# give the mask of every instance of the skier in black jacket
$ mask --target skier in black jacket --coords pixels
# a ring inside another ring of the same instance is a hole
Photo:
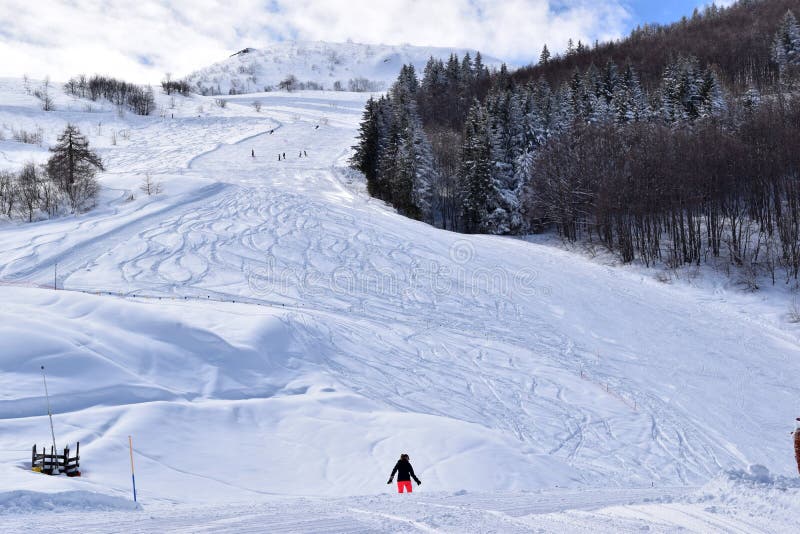
[[[391,473],[390,477],[387,484],[392,484],[395,473],[397,473],[398,477],[397,485],[399,494],[405,491],[411,494],[412,490],[411,479],[413,478],[417,485],[421,485],[421,481],[416,476],[412,466],[410,463],[408,454],[402,454]]]

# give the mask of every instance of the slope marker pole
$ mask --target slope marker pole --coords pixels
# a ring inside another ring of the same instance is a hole
[[[47,408],[51,430],[51,434],[52,440],[53,451],[57,450],[54,431],[51,408],[50,406],[48,388],[47,388],[45,372],[45,367],[42,365],[41,367],[43,379],[47,402]]]
[[[132,438],[129,434],[129,448],[130,452],[131,470],[132,479],[133,497],[134,502],[137,502],[136,488],[135,484],[135,480],[134,463],[132,447]]]

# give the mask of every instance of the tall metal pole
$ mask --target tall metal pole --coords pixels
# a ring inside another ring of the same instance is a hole
[[[136,490],[135,481],[134,462],[132,448],[132,438],[129,434],[129,448],[130,452],[131,470],[132,477],[133,497],[134,502],[137,502]]]
[[[47,408],[50,424],[53,449],[53,454],[57,453],[56,441],[55,440],[53,423],[48,390],[46,382],[45,367],[41,366],[42,373],[47,402]]]

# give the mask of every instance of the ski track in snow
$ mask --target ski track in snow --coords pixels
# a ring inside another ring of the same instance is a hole
[[[265,382],[258,364],[269,360],[256,345],[207,337],[221,328],[183,332],[168,354],[189,354],[198,377],[167,377],[156,354],[130,363],[106,341],[88,338],[77,345],[123,375],[96,385],[62,379],[54,390],[56,410],[75,411],[61,424],[72,425],[70,435],[104,451],[117,451],[121,434],[195,409],[226,426],[231,416],[218,414],[217,400],[250,422],[266,417],[275,401],[286,407],[312,388],[303,377],[320,376],[353,397],[364,425],[377,423],[366,415],[376,410],[456,422],[496,436],[519,457],[507,462],[530,462],[536,475],[498,472],[486,489],[519,490],[559,483],[600,486],[698,485],[722,470],[758,462],[780,471],[792,468],[783,437],[800,389],[785,378],[800,373],[797,336],[737,313],[700,295],[681,294],[630,273],[617,272],[556,249],[508,238],[451,234],[398,216],[367,194],[344,168],[365,97],[361,95],[266,95],[235,97],[221,116],[186,116],[137,125],[127,145],[104,152],[109,172],[102,180],[110,188],[119,177],[155,173],[166,180],[166,194],[126,205],[124,184],[90,214],[40,223],[0,226],[0,278],[4,283],[51,284],[56,262],[60,287],[87,292],[109,291],[151,297],[119,312],[122,318],[157,306],[176,316],[210,315],[231,326],[237,317],[277,318],[290,358],[269,364],[278,371]],[[545,530],[608,531],[651,524],[656,531],[677,528],[732,531],[746,527],[705,516],[693,519],[677,503],[671,514],[686,517],[679,524],[641,510],[604,524],[600,516],[574,510],[640,503],[648,491],[628,490],[590,498],[585,492],[565,506],[538,503],[527,495],[448,497],[416,497],[396,510],[392,499],[359,497],[357,502],[307,499],[289,505],[265,503],[267,510],[155,508],[145,521],[114,511],[108,519],[125,531],[259,532],[267,522],[270,532],[354,532],[359,531],[458,532],[466,522],[446,523],[448,506],[496,532],[530,531],[535,525],[523,518],[534,512]],[[281,487],[258,488],[258,475],[239,483],[242,464],[232,472],[181,467],[166,445],[153,454],[144,446],[139,453],[150,471],[172,470],[170,489],[202,479],[245,495],[280,493]],[[488,453],[479,441],[458,444],[442,436],[446,453],[428,447],[426,481],[457,485],[449,475]],[[39,389],[0,399],[0,431],[30,435]],[[392,433],[378,432],[363,454],[395,456]],[[79,514],[82,532],[104,531],[106,517]],[[347,493],[369,492],[367,480],[384,474],[361,473]],[[329,483],[342,475],[328,457],[320,475]],[[289,418],[268,428],[292,447],[303,446],[280,433]],[[240,373],[226,368],[225,358],[243,358],[248,362]],[[256,98],[265,105],[259,117],[246,107]],[[262,440],[268,431],[259,427],[244,439]],[[108,418],[104,430],[93,429],[97,418]],[[202,431],[192,428],[184,435],[202,440]],[[66,305],[45,296],[41,306]],[[209,341],[219,354],[201,354]],[[319,493],[336,494],[344,481]],[[15,363],[0,370],[24,374]],[[10,530],[24,521],[11,516]],[[123,492],[124,480],[108,486]],[[329,430],[336,436],[336,411]],[[48,532],[44,520],[35,530]],[[85,306],[77,299],[68,309]]]

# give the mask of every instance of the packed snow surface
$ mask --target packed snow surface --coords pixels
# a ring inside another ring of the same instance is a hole
[[[345,169],[366,95],[346,93],[273,93],[232,97],[224,109],[203,97],[159,98],[160,112],[151,117],[120,116],[112,106],[57,96],[57,111],[43,114],[20,80],[0,79],[0,124],[43,131],[43,147],[0,140],[0,160],[7,169],[47,158],[46,149],[67,121],[78,124],[107,162],[98,207],[87,213],[31,223],[0,221],[0,529],[46,531],[230,531],[313,532],[629,531],[789,531],[800,507],[789,433],[798,407],[800,364],[797,331],[694,287],[662,284],[639,270],[609,267],[553,246],[500,237],[457,235],[406,219],[365,194],[363,180]],[[40,369],[47,369],[57,447],[81,442],[82,478],[48,477],[30,471],[30,446],[51,443]],[[397,496],[385,482],[400,452],[407,452],[423,484],[410,496]],[[133,440],[140,508],[130,508],[129,434]],[[138,188],[146,173],[164,185],[162,194],[147,197]]]
[[[396,78],[403,64],[413,64],[420,76],[430,57],[447,61],[451,54],[457,54],[461,58],[468,53],[474,59],[478,51],[466,49],[374,44],[285,41],[260,49],[246,48],[231,56],[187,76],[187,80],[195,90],[227,95],[232,90],[238,93],[257,93],[268,87],[275,88],[289,76],[293,75],[302,83],[313,82],[328,90],[332,89],[337,81],[347,90],[350,81],[359,78],[369,81],[370,90],[387,89]],[[502,62],[492,57],[483,57],[483,64],[490,68],[499,68]]]

